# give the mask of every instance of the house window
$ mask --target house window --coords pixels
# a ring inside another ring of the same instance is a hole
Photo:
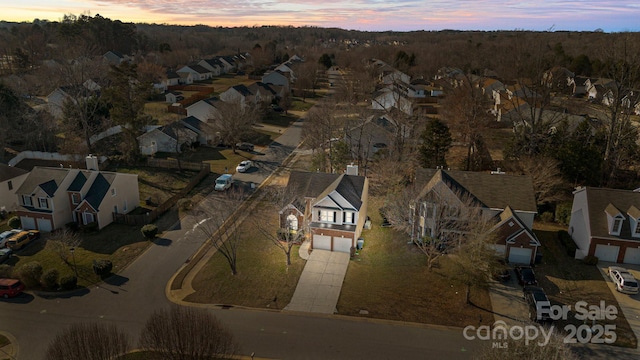
[[[292,214],[289,214],[287,218],[287,225],[289,230],[298,230],[298,220],[296,216]]]
[[[13,188],[12,181],[10,180],[7,182],[8,186],[8,190],[12,190]]]
[[[116,189],[114,188],[111,189],[111,194],[112,196],[116,196]]]
[[[637,234],[640,234],[640,219],[636,221],[636,225],[635,232],[633,233]]]
[[[22,197],[23,201],[23,205],[26,206],[33,206],[31,197],[24,195]]]
[[[71,194],[72,204],[76,205],[80,203],[80,194],[77,193],[73,193]]]
[[[322,210],[320,211],[319,212],[319,221],[326,222],[335,222],[336,218],[336,212],[334,211],[330,211]]]
[[[622,224],[622,219],[617,218],[615,219],[614,220],[612,231],[612,233],[616,233],[616,234],[620,232]]]
[[[123,211],[125,214],[128,210],[127,203],[126,199],[124,202]]]
[[[48,209],[49,208],[48,203],[48,199],[46,198],[40,198],[38,199],[39,203],[39,207],[44,209]]]
[[[116,204],[113,209],[113,212],[117,214],[118,214],[118,207]]]
[[[343,212],[343,223],[347,224],[351,224],[355,223],[355,213],[353,212]]]

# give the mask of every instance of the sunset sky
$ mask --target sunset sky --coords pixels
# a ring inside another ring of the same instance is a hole
[[[371,31],[399,31],[452,29],[461,30],[556,30],[591,31],[602,28],[605,32],[640,31],[640,0],[520,0],[353,0],[349,1],[335,0],[140,0],[0,0],[1,11],[0,20],[30,22],[37,18],[58,21],[66,14],[88,14],[92,16],[99,14],[104,17],[125,22],[140,22],[190,25],[197,24],[228,27],[236,26],[273,25],[336,27],[347,29]]]

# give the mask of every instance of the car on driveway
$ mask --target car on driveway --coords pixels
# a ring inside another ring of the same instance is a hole
[[[523,286],[527,286],[531,285],[535,286],[539,285],[536,279],[535,274],[532,268],[528,266],[517,266],[514,268],[518,281],[518,283]]]
[[[236,167],[236,171],[242,173],[248,171],[253,165],[252,161],[248,160],[243,160],[245,161],[240,162],[238,166]]]
[[[523,289],[524,297],[529,307],[529,317],[532,321],[541,322],[548,322],[552,321],[550,314],[550,303],[548,298],[546,294],[542,288],[535,286],[525,286]]]
[[[9,238],[15,234],[20,232],[22,230],[14,229],[12,230],[5,231],[1,233],[0,234],[0,248],[2,248],[6,247],[6,243]]]
[[[637,279],[626,269],[621,267],[614,266],[610,266],[607,271],[612,281],[614,282],[616,290],[622,293],[629,294],[636,294],[639,292],[639,288]]]
[[[9,259],[12,255],[13,251],[11,249],[7,248],[1,248],[0,251],[0,263],[2,263]]]
[[[22,249],[22,248],[40,237],[40,232],[37,230],[23,230],[11,236],[7,241],[7,247],[15,251]]]
[[[236,148],[239,150],[250,152],[254,151],[254,145],[250,143],[244,142],[240,143],[236,143]]]
[[[0,278],[0,296],[6,299],[12,297],[16,296],[23,292],[25,287],[20,280],[16,279]]]

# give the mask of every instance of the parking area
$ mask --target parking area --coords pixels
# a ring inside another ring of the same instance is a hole
[[[493,308],[495,321],[502,321],[510,326],[520,324],[524,322],[528,322],[528,307],[523,296],[522,286],[518,284],[514,270],[510,269],[510,279],[506,281],[502,281],[492,280],[490,285],[489,292]]]
[[[618,266],[626,268],[636,279],[640,279],[640,265],[620,264],[604,262],[598,263],[598,267],[619,305],[620,309],[624,314],[636,337],[640,340],[640,294],[631,295],[618,292],[615,288],[615,285],[607,273],[607,268],[610,266]]]

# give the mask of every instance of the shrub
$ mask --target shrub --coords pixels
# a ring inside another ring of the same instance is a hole
[[[100,260],[93,260],[93,268],[94,272],[102,278],[103,278],[111,274],[112,267],[112,263],[110,260],[102,259]]]
[[[13,271],[13,267],[7,264],[1,264],[0,267],[0,278],[11,278],[12,276]]]
[[[540,217],[543,222],[553,222],[554,218],[553,214],[552,213],[547,211],[548,212],[544,212]]]
[[[23,283],[28,287],[37,286],[43,273],[43,269],[41,264],[37,261],[33,261],[23,265],[18,271],[18,276]]]
[[[561,224],[565,224],[563,225],[569,224],[571,218],[571,214],[572,204],[570,203],[561,203],[563,204],[558,204],[556,208],[556,221]]]
[[[589,265],[597,265],[599,258],[595,256],[587,255],[589,256],[585,256],[583,260],[584,264]]]
[[[147,224],[142,227],[141,231],[144,237],[151,240],[155,238],[158,232],[158,229],[156,225],[152,224]]]
[[[60,280],[60,286],[62,290],[72,290],[76,288],[77,284],[77,279],[75,276],[71,275],[72,276],[63,276]]]
[[[40,282],[44,289],[53,289],[57,288],[58,282],[59,273],[57,269],[48,269],[41,277]]]
[[[7,223],[12,229],[16,229],[21,228],[21,222],[19,218],[20,217],[14,216],[9,219]]]

